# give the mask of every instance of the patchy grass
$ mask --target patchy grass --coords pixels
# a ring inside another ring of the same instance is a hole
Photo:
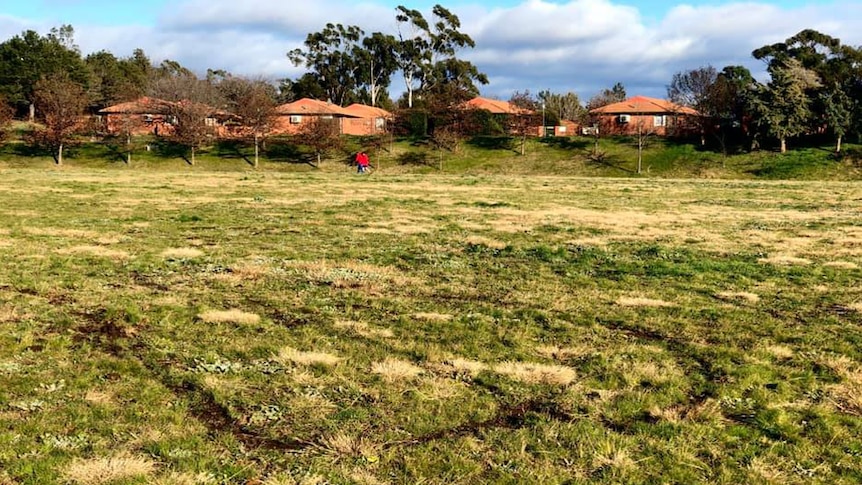
[[[496,175],[494,159],[463,167],[470,175],[412,174],[385,166],[369,178],[337,173],[341,167],[292,174],[162,166],[136,171],[110,167],[75,168],[25,169],[9,161],[0,178],[0,445],[0,483],[37,485],[91,483],[221,484],[430,483],[858,483],[862,477],[862,225],[862,189],[857,183],[657,180],[514,176],[540,165],[529,156]],[[673,160],[650,159],[651,171],[686,173]],[[719,178],[736,169],[732,157],[724,170],[718,160],[702,160]],[[548,144],[546,150],[585,150]],[[444,172],[458,161],[444,158]]]

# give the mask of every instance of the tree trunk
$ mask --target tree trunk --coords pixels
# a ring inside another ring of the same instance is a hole
[[[254,168],[258,168],[259,160],[259,138],[257,133],[255,133],[254,137],[255,153],[254,164]]]
[[[59,146],[58,150],[57,165],[62,165],[63,163],[63,155],[64,147],[62,143]]]
[[[524,156],[525,154],[526,140],[526,136],[523,136],[522,140],[521,149],[521,156]]]
[[[785,137],[781,137],[780,140],[780,153],[784,154],[787,150],[786,142],[786,138]]]
[[[131,144],[131,133],[127,133],[127,165],[131,164],[132,153]]]
[[[317,152],[317,166],[319,169],[321,162],[321,156],[320,152]]]
[[[195,164],[195,148],[193,145],[191,148],[191,158],[190,163],[193,167]]]
[[[842,136],[840,135],[839,134],[837,138],[836,149],[836,154],[840,154],[841,153],[842,143]]]
[[[31,102],[29,105],[29,123],[33,123],[35,119],[35,107],[34,103]]]

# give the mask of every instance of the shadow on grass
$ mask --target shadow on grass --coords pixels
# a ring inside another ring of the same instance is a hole
[[[593,138],[588,139],[572,137],[564,137],[548,137],[540,138],[539,142],[547,146],[565,150],[582,150],[593,144]]]
[[[637,174],[636,170],[628,168],[622,165],[623,161],[612,155],[608,155],[606,152],[600,151],[596,153],[590,152],[586,155],[587,163],[593,165],[618,170],[625,173],[632,174]]]
[[[268,159],[272,162],[280,163],[299,164],[307,164],[317,169],[316,160],[316,154],[301,150],[301,148],[295,144],[289,142],[278,140],[271,140],[267,142],[263,151]]]
[[[153,144],[155,154],[160,157],[165,158],[180,158],[190,165],[192,164],[189,157],[189,147],[167,140],[160,139],[155,141]]]
[[[238,140],[234,139],[228,140],[221,139],[216,142],[211,151],[212,154],[221,158],[232,159],[243,159],[249,166],[254,166],[254,161],[250,159],[247,155],[243,153],[243,149],[249,145],[243,140]]]
[[[514,150],[514,141],[512,137],[504,136],[476,136],[467,141],[468,145],[478,148],[490,150]]]

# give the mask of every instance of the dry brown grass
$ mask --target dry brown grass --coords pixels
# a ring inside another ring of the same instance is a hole
[[[323,352],[311,351],[301,351],[288,347],[286,347],[280,350],[276,360],[283,363],[291,363],[309,366],[314,365],[334,366],[343,359],[335,355]]]
[[[754,293],[741,291],[737,292],[728,291],[724,291],[716,294],[717,297],[730,300],[741,300],[750,303],[756,303],[760,301],[760,296]]]
[[[537,347],[535,350],[537,354],[546,358],[556,360],[566,360],[570,358],[588,355],[596,351],[596,347],[591,347],[586,345],[574,347],[564,347],[557,345],[545,345]]]
[[[187,247],[185,248],[169,248],[162,251],[161,256],[167,259],[191,259],[200,257],[204,255],[204,252],[199,249]]]
[[[386,360],[372,364],[371,371],[376,374],[380,375],[383,379],[389,382],[408,380],[414,379],[425,372],[424,369],[407,361],[391,358],[387,358]]]
[[[364,322],[341,320],[335,322],[334,326],[337,328],[351,331],[363,337],[373,339],[381,338],[382,339],[387,339],[395,337],[393,331],[389,329],[372,327]]]
[[[824,263],[824,266],[831,267],[841,269],[855,269],[859,268],[858,264],[853,262],[845,261],[831,261]]]
[[[858,301],[847,305],[847,308],[854,310],[854,311],[862,313],[862,301]]]
[[[247,325],[252,325],[260,323],[261,319],[259,315],[242,311],[238,309],[232,309],[228,310],[211,310],[200,313],[197,317],[202,321],[208,323],[233,323]]]
[[[511,378],[518,381],[530,384],[538,384],[567,385],[574,381],[577,375],[573,368],[559,365],[509,361],[498,364],[493,367],[494,371],[506,375]]]
[[[505,248],[508,246],[505,242],[498,240],[482,236],[474,235],[466,237],[465,241],[467,244],[479,246],[484,246],[492,249],[496,249],[500,250]]]
[[[652,307],[656,308],[667,307],[676,307],[675,303],[662,300],[643,297],[620,297],[615,302],[617,305],[627,307]]]
[[[801,266],[808,265],[813,262],[809,259],[786,255],[776,255],[765,258],[758,259],[758,262],[765,264],[770,264],[780,266]]]
[[[81,245],[57,250],[57,254],[78,255],[88,255],[102,257],[115,260],[121,260],[129,258],[131,256],[126,251],[109,249],[102,246]]]
[[[147,477],[153,474],[156,468],[155,463],[146,458],[123,453],[113,457],[107,458],[75,459],[71,463],[61,470],[61,474],[66,481],[87,485],[107,484],[116,481],[138,477]]]
[[[775,357],[781,359],[788,359],[793,357],[796,353],[789,347],[778,345],[769,345],[764,348],[765,351]]]
[[[31,227],[25,227],[21,230],[27,234],[37,236],[60,237],[65,238],[92,239],[98,238],[101,234],[95,231],[74,229],[49,228]]]
[[[441,371],[449,373],[462,373],[475,376],[484,371],[490,369],[489,365],[483,362],[456,357],[442,361],[438,367]]]
[[[414,319],[427,321],[434,322],[447,322],[452,320],[453,316],[449,314],[438,313],[430,312],[419,312],[412,315]]]

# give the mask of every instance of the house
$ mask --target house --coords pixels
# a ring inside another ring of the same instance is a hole
[[[174,129],[176,108],[190,101],[171,102],[156,98],[143,97],[136,100],[107,107],[98,112],[102,117],[102,125],[109,134],[130,134],[134,136],[150,134],[159,135],[166,135],[172,133]],[[223,137],[228,135],[228,125],[238,119],[235,115],[200,103],[196,103],[196,111],[207,113],[204,121],[207,127],[211,128],[214,136]]]
[[[648,133],[660,136],[692,134],[699,132],[697,120],[701,115],[694,109],[678,105],[666,100],[641,96],[635,96],[620,102],[614,103],[591,110],[590,114],[597,118],[599,133],[610,135],[635,135],[639,133]]]
[[[540,135],[542,129],[539,122],[533,126],[525,127],[522,123],[533,123],[529,118],[535,116],[535,112],[518,107],[509,102],[481,97],[476,97],[462,104],[462,109],[468,111],[473,110],[487,113],[487,116],[469,117],[468,122],[469,130],[475,134],[495,135],[513,131],[520,131],[526,128],[528,132]],[[515,119],[522,116],[521,120]]]
[[[330,120],[338,126],[339,133],[344,133],[345,119],[353,119],[360,118],[360,116],[339,106],[332,103],[306,98],[278,106],[275,110],[276,116],[273,125],[273,133],[280,134],[298,134],[303,127],[318,120]]]
[[[358,103],[347,106],[344,110],[356,116],[356,118],[343,118],[343,134],[365,136],[380,134],[386,132],[387,125],[393,118],[393,114],[381,108],[364,105]]]
[[[156,134],[163,134],[168,132],[172,129],[168,121],[168,109],[169,102],[155,98],[143,97],[139,99],[107,107],[99,111],[101,118],[102,125],[109,134],[129,133],[133,135]]]

